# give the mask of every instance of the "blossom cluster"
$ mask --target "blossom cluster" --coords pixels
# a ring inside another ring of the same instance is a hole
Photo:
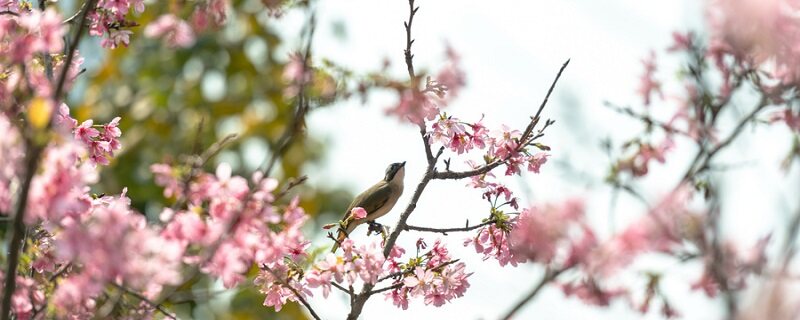
[[[530,152],[531,146],[546,151],[551,149],[546,146],[532,142],[531,137],[523,137],[522,132],[510,128],[504,125],[499,129],[490,131],[483,124],[482,119],[474,123],[463,122],[457,118],[444,113],[439,115],[437,121],[432,124],[428,134],[431,144],[440,144],[459,154],[465,153],[476,149],[485,151],[483,158],[487,163],[501,161],[506,167],[505,175],[520,174],[523,168],[530,172],[539,173],[540,167],[547,161],[548,153],[544,152]],[[475,176],[472,180],[484,178],[481,176]],[[472,162],[468,162],[474,168],[478,167]],[[472,183],[476,186],[482,184],[478,182]]]
[[[181,253],[177,244],[159,235],[159,229],[149,226],[142,215],[133,211],[124,191],[121,196],[94,196],[89,193],[89,185],[97,181],[96,166],[100,158],[92,155],[98,143],[118,146],[119,129],[115,127],[118,120],[102,127],[104,136],[90,126],[85,126],[82,134],[77,127],[70,131],[77,121],[70,117],[65,106],[58,115],[53,129],[60,137],[45,145],[40,165],[32,179],[27,201],[28,209],[24,217],[26,225],[37,226],[31,237],[31,268],[36,272],[26,276],[18,276],[20,285],[14,295],[30,292],[30,296],[42,296],[52,294],[52,302],[60,316],[78,316],[91,313],[96,305],[96,301],[108,283],[132,288],[152,298],[166,285],[172,285],[180,280]],[[18,142],[3,150],[2,168],[19,168],[24,145]],[[14,303],[14,312],[19,317],[42,312],[44,305],[42,299]],[[5,175],[0,199],[9,200],[18,193],[18,176]],[[4,134],[16,141],[19,135],[4,114],[0,114],[0,124],[3,124]],[[57,278],[61,278],[56,286],[45,285]],[[114,154],[107,152],[101,156],[106,160]],[[4,207],[0,212],[9,213]]]
[[[394,305],[404,310],[408,308],[409,298],[422,297],[426,305],[441,306],[455,298],[462,297],[470,285],[468,279],[473,274],[465,272],[466,266],[464,262],[455,262],[450,255],[449,251],[443,242],[437,239],[429,252],[411,259],[405,264],[398,263],[402,250],[393,251],[389,258],[393,259],[390,270],[397,270],[394,282],[395,288],[385,294],[387,300],[391,299]],[[417,243],[418,250],[427,247],[421,238]]]
[[[296,197],[282,209],[274,207],[275,196],[273,192],[279,184],[276,179],[265,177],[256,171],[249,181],[241,176],[232,176],[230,166],[224,163],[217,167],[216,174],[201,173],[183,190],[168,189],[179,184],[180,175],[170,175],[171,171],[165,170],[165,164],[152,165],[158,182],[166,186],[165,194],[185,196],[188,201],[188,210],[165,209],[160,218],[165,222],[164,233],[167,238],[177,241],[188,250],[197,254],[185,256],[187,262],[198,264],[202,271],[222,280],[223,285],[230,289],[245,280],[247,271],[253,266],[281,260],[285,257],[303,256],[307,243],[300,230],[307,218]]]
[[[409,299],[420,297],[426,305],[440,306],[456,298],[462,297],[469,286],[468,277],[472,274],[465,271],[466,264],[452,259],[446,246],[438,239],[429,251],[420,255],[420,250],[427,248],[421,238],[418,242],[417,255],[404,262],[403,257],[406,250],[396,245],[388,257],[383,257],[382,246],[379,242],[356,245],[351,239],[347,238],[341,242],[342,254],[328,253],[318,261],[309,264],[308,270],[304,271],[304,260],[278,260],[263,264],[255,281],[260,291],[266,295],[264,305],[280,310],[285,303],[314,295],[312,289],[321,289],[323,297],[328,297],[334,286],[341,288],[352,287],[358,283],[366,285],[375,285],[386,280],[392,280],[385,295],[399,308],[408,309]]]
[[[59,74],[64,65],[63,55],[65,30],[61,15],[53,9],[43,11],[18,4],[17,1],[0,1],[0,10],[5,10],[14,14],[0,14],[0,102],[4,105],[12,105],[17,101],[13,97],[34,95],[38,97],[51,97],[55,90],[55,84],[50,77]],[[77,74],[83,59],[78,56],[71,63],[64,86],[68,88]]]
[[[130,42],[130,37],[133,33],[130,29],[138,25],[135,21],[129,20],[128,15],[131,11],[139,14],[144,12],[145,6],[144,0],[99,0],[95,8],[91,13],[89,17],[89,33],[94,36],[103,37],[101,45],[106,48],[116,48],[121,45],[128,46]]]

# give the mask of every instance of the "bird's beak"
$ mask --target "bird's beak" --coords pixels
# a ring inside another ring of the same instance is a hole
[[[401,161],[401,167],[404,167],[406,162],[407,161],[403,161],[402,163]]]

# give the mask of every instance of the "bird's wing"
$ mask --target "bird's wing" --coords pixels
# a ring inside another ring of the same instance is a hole
[[[388,201],[391,194],[391,190],[389,184],[384,181],[381,181],[359,195],[352,201],[348,209],[345,213],[345,219],[349,214],[353,207],[362,207],[369,215],[385,205]]]
[[[391,195],[391,189],[388,183],[381,181],[357,196],[351,203],[345,213],[341,221],[345,221],[353,208],[358,207],[364,208],[368,215],[368,216],[382,207],[388,202]],[[361,219],[356,221],[351,221],[341,227],[344,229],[339,229],[337,240],[334,244],[331,252],[335,253],[338,248],[340,243],[346,238],[348,234],[354,230],[356,226],[367,219]]]

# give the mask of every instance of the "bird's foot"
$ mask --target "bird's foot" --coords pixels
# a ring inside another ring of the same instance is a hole
[[[368,236],[372,234],[373,232],[376,234],[380,234],[385,241],[386,238],[388,233],[387,229],[389,228],[381,224],[374,221],[369,221],[368,224],[368,230],[367,234]]]

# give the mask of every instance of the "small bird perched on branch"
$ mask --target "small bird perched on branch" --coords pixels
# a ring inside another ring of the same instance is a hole
[[[394,206],[403,192],[404,168],[405,162],[391,163],[386,170],[384,178],[380,181],[368,189],[357,196],[350,204],[347,209],[340,225],[337,237],[331,252],[335,253],[341,243],[357,226],[366,222],[371,222],[380,217],[388,213]],[[358,207],[363,208],[367,213],[366,218],[356,219],[350,217],[352,209]]]

